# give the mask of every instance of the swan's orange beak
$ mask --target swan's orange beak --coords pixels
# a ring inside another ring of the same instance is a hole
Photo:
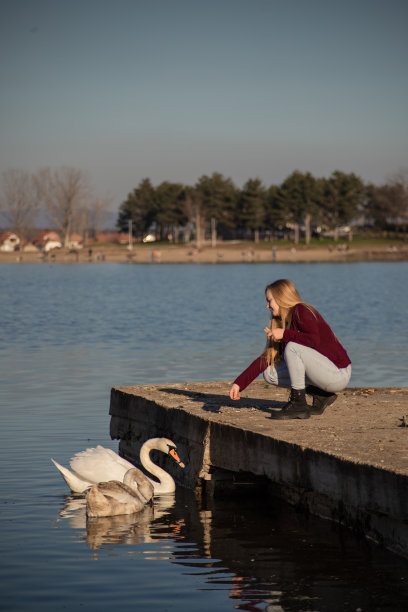
[[[176,449],[172,448],[173,449],[170,449],[169,453],[172,457],[179,465],[182,468],[186,467],[185,466],[183,462],[182,463],[177,453]]]

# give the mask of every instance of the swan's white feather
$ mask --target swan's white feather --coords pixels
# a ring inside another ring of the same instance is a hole
[[[83,478],[78,474],[61,465],[53,459],[51,460],[60,472],[65,481],[72,491],[76,493],[81,493],[88,489],[88,488],[94,483]]]
[[[75,473],[79,474],[85,479],[95,483],[110,480],[117,480],[122,482],[127,471],[135,467],[132,463],[124,459],[110,449],[98,445],[96,448],[89,448],[74,455],[70,461],[71,468]]]
[[[175,482],[170,474],[151,461],[149,454],[151,449],[156,449],[168,454],[175,451],[175,444],[167,438],[152,438],[144,443],[140,451],[140,460],[145,469],[158,480],[153,480],[145,475],[131,463],[118,455],[113,451],[99,445],[95,448],[89,448],[76,454],[70,461],[72,471],[52,460],[55,465],[72,491],[78,493],[83,492],[94,484],[114,480],[123,482],[126,474],[129,470],[137,470],[138,474],[135,485],[140,487],[143,480],[145,485],[153,486],[155,495],[172,493],[175,489]],[[172,455],[180,467],[184,467],[177,454]],[[146,497],[146,491],[142,494]]]

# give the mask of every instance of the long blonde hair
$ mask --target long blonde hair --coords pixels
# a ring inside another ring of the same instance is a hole
[[[303,302],[293,282],[287,279],[280,279],[266,286],[265,292],[270,291],[280,310],[280,315],[277,317],[272,315],[270,323],[270,329],[281,328],[285,329],[290,326],[292,315],[292,310],[295,305]],[[283,358],[283,343],[271,340],[267,340],[267,344],[263,355],[268,365],[273,365],[279,363]]]

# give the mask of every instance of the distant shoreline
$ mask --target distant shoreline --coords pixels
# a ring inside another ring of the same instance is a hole
[[[131,251],[124,246],[106,245],[94,245],[77,250],[57,249],[46,255],[38,252],[0,252],[0,263],[189,263],[265,263],[338,262],[381,261],[408,261],[408,245],[392,246],[361,245],[355,246],[351,244],[327,247],[298,245],[295,249],[292,245],[275,247],[249,243],[231,244],[220,242],[216,247],[206,246],[198,250],[194,246],[153,245],[135,245]]]

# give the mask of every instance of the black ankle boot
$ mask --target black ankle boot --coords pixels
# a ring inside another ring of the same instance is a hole
[[[313,404],[310,410],[310,414],[315,415],[319,415],[323,414],[324,410],[330,405],[337,399],[337,395],[323,390],[313,385],[306,386],[306,393],[313,396]]]
[[[274,413],[272,418],[277,419],[283,420],[292,419],[306,419],[310,417],[309,407],[306,401],[305,393],[305,389],[298,390],[292,388],[290,394],[289,401],[285,405],[280,412]]]

